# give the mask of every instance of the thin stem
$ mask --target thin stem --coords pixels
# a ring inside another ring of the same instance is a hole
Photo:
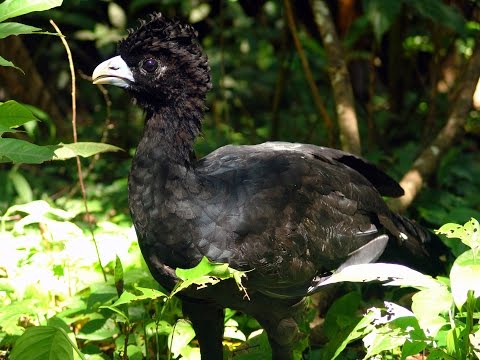
[[[52,19],[50,22],[55,29],[59,35],[62,42],[66,50],[70,69],[72,84],[71,96],[72,98],[72,120],[73,140],[75,144],[78,141],[76,125],[76,79],[75,72],[72,55],[68,44],[65,37],[59,28]],[[95,248],[98,262],[102,272],[103,276],[105,282],[107,282],[107,278],[105,270],[102,265],[98,245],[94,233],[92,222],[90,220],[90,215],[87,200],[85,186],[83,180],[83,175],[80,158],[76,156],[77,169],[82,196],[86,213],[87,222]]]

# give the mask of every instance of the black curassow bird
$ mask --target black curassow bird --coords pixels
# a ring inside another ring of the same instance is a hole
[[[125,88],[146,113],[144,132],[134,157],[129,179],[129,206],[143,255],[154,278],[166,288],[172,289],[176,283],[175,269],[194,267],[204,255],[213,262],[227,262],[235,269],[248,270],[246,285],[250,299],[246,299],[233,282],[225,281],[200,290],[188,289],[183,294],[183,310],[192,322],[201,350],[202,360],[223,359],[222,341],[225,306],[239,310],[255,317],[267,332],[274,359],[292,359],[292,346],[303,336],[297,325],[305,312],[304,297],[319,290],[321,283],[333,271],[351,264],[366,263],[377,260],[388,244],[396,244],[420,258],[426,254],[424,245],[430,238],[429,233],[411,221],[390,211],[381,196],[401,196],[403,191],[397,182],[368,162],[358,157],[335,149],[295,143],[271,142],[250,146],[225,146],[197,161],[193,155],[193,143],[201,128],[207,90],[211,88],[210,71],[206,56],[198,42],[195,30],[189,25],[154,14],[119,43],[119,55],[103,62],[93,71],[93,83],[110,84]]]

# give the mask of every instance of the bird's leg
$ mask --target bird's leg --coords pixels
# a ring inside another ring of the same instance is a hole
[[[224,309],[215,304],[203,302],[193,302],[183,301],[182,311],[190,320],[195,331],[196,336],[199,343],[202,360],[223,360],[223,347],[222,342],[224,330]]]
[[[296,304],[288,306],[283,304],[277,309],[256,316],[257,319],[267,333],[272,352],[272,360],[293,360],[294,346],[308,335],[300,330],[299,325],[303,322],[307,305],[305,299]],[[274,304],[272,307],[275,308]]]

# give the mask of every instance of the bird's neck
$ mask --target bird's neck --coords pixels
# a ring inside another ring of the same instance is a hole
[[[204,113],[193,108],[187,109],[183,108],[179,109],[167,107],[154,111],[147,111],[147,116],[143,136],[137,148],[135,160],[142,162],[148,160],[173,166],[190,168],[194,159],[193,146],[195,139],[201,130],[201,121]]]

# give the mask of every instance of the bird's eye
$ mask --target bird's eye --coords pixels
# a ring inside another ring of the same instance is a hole
[[[158,66],[158,62],[154,59],[152,58],[148,58],[150,59],[147,59],[143,62],[142,67],[144,70],[150,73],[155,71],[156,70]]]

